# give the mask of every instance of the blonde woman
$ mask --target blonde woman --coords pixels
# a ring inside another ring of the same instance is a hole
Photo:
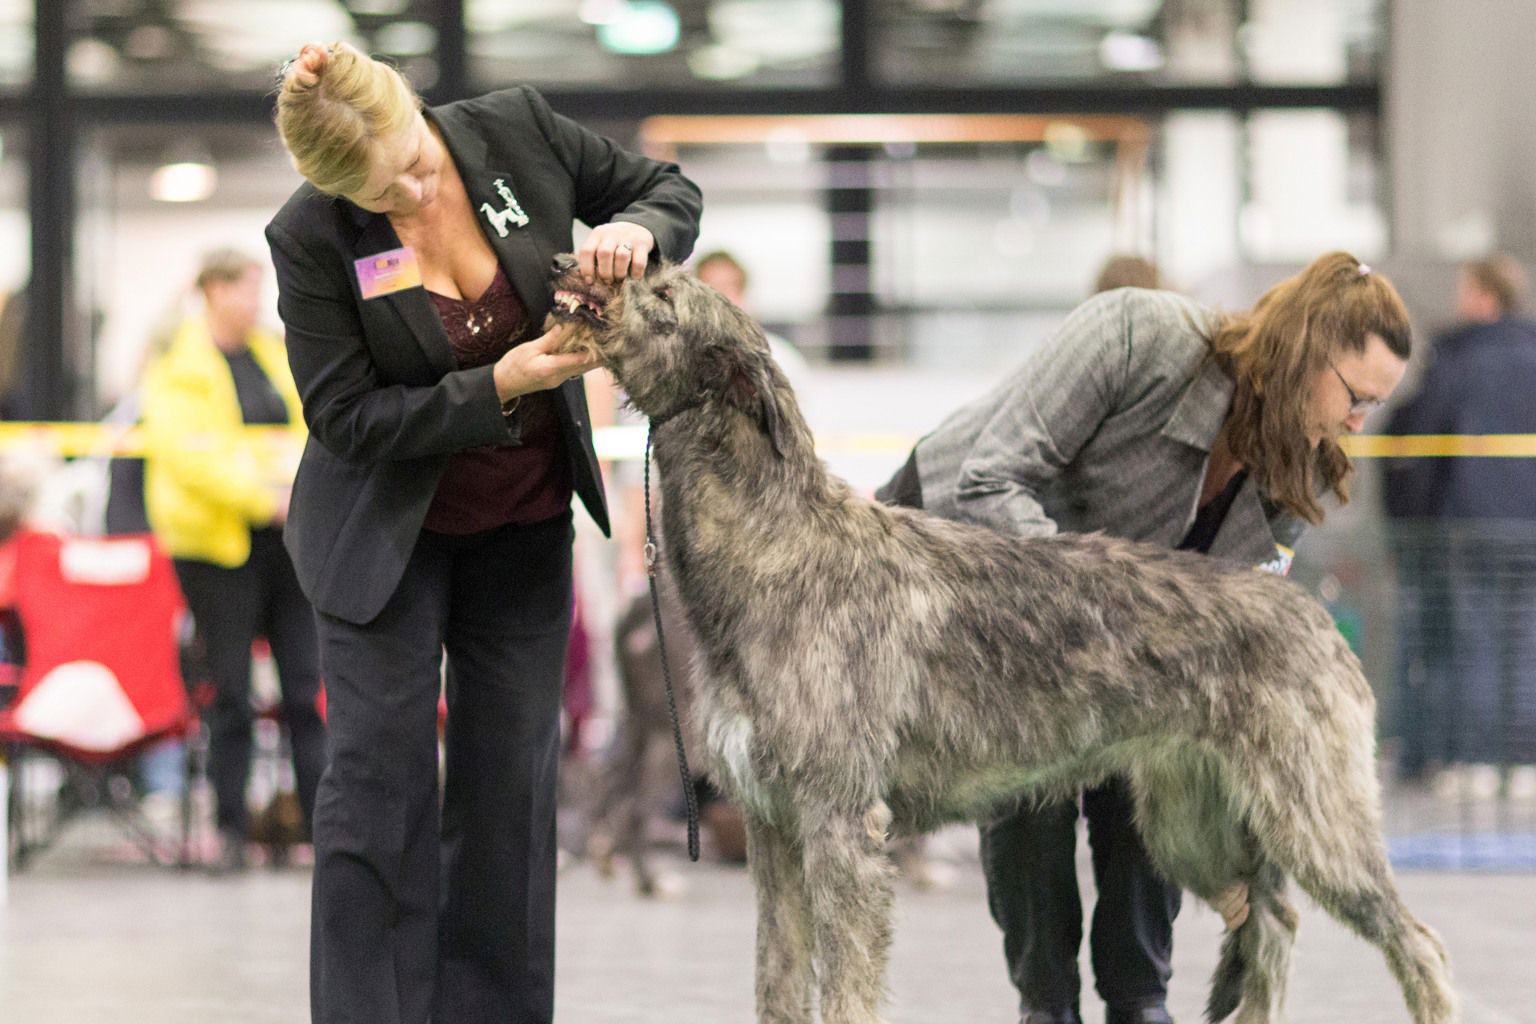
[[[984,398],[960,410],[919,442],[905,467],[880,491],[880,498],[1023,536],[1098,531],[1285,572],[1302,526],[1323,520],[1322,493],[1347,501],[1350,465],[1336,439],[1359,429],[1400,383],[1410,351],[1409,317],[1389,281],[1345,252],[1323,255],[1266,293],[1250,312],[1224,315],[1170,292],[1127,287],[1090,298],[1013,376]],[[1083,928],[1075,865],[1075,825],[1080,805],[1075,801],[1011,808],[982,829],[982,856],[992,914],[1002,929],[1009,975],[1020,992],[1022,1024],[1081,1024],[1078,963]],[[1083,794],[1098,892],[1089,939],[1096,985],[1107,1006],[1105,1024],[1169,1024],[1166,996],[1179,891],[1156,874],[1136,832],[1128,788],[1112,778]],[[1229,928],[1246,919],[1246,891],[1241,886],[1218,901]]]
[[[562,668],[572,604],[570,499],[574,491],[605,532],[608,521],[580,376],[594,365],[586,356],[553,354],[560,330],[543,333],[551,258],[572,248],[574,219],[593,226],[577,255],[587,276],[611,281],[639,275],[656,259],[685,260],[698,232],[700,193],[674,166],[640,158],[555,113],[526,86],[426,110],[397,71],[344,45],[308,44],[285,71],[278,99],[277,129],[306,181],[268,226],[290,356],[311,434],[295,486],[285,537],[301,582],[317,608],[331,732],[330,758],[317,803],[311,996],[316,1024],[347,1022],[543,1024],[553,1019],[554,808]],[[436,714],[443,657],[447,660],[446,784],[439,810]]]

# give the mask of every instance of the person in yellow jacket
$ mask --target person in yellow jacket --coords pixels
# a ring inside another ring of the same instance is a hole
[[[210,737],[209,767],[222,843],[217,870],[244,869],[249,818],[246,797],[252,746],[251,649],[255,637],[268,638],[281,683],[283,719],[289,729],[298,794],[308,826],[325,757],[324,726],[316,704],[319,686],[318,645],[313,610],[301,592],[281,537],[294,470],[304,437],[301,405],[281,340],[259,326],[263,280],[262,265],[246,254],[224,249],[206,256],[196,281],[204,311],[180,324],[166,351],[148,367],[143,385],[143,420],[146,438],[146,507],[152,530],[171,556],[204,650],[215,698],[207,714]]]

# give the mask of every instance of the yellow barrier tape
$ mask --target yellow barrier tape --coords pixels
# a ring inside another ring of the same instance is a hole
[[[1341,438],[1340,443],[1347,455],[1353,458],[1453,457],[1498,457],[1523,458],[1536,457],[1536,434],[1504,434],[1500,435],[1352,435]]]
[[[0,452],[18,451],[66,458],[87,457],[142,457],[145,453],[145,432],[137,426],[80,422],[0,422]],[[278,426],[243,427],[245,433],[257,440],[266,440],[276,445],[293,442],[294,432],[290,428]],[[188,434],[183,440],[187,446],[216,442],[217,435]]]
[[[65,458],[90,457],[137,457],[145,455],[145,434],[139,427],[89,422],[0,422],[0,452],[25,451]],[[1344,450],[1351,458],[1467,457],[1536,458],[1536,434],[1509,434],[1505,435],[1348,435],[1339,440]],[[824,456],[905,456],[917,439],[914,435],[852,432],[817,436],[817,451]],[[646,429],[642,424],[598,428],[593,434],[599,459],[618,461],[637,460],[643,457]],[[292,440],[292,431],[283,427],[246,427],[247,433],[271,437],[273,441]],[[197,434],[184,438],[188,445],[198,444]]]

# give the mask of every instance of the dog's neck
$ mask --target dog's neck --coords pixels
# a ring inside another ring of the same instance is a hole
[[[661,479],[661,521],[668,558],[686,563],[714,562],[717,571],[731,572],[742,544],[759,549],[783,540],[794,543],[824,520],[823,510],[852,496],[846,484],[830,475],[815,455],[812,437],[791,396],[781,403],[782,454],[751,416],[728,402],[713,397],[652,427],[652,443]],[[685,578],[693,574],[677,566]]]
[[[652,433],[668,422],[681,415],[703,406],[708,401],[707,397],[700,397],[684,402],[675,408],[663,413],[649,417],[649,428]]]

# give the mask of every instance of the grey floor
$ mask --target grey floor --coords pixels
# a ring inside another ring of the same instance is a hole
[[[9,1024],[273,1024],[305,1021],[308,873],[304,868],[262,869],[227,880],[121,862],[110,835],[88,823],[11,880],[8,903],[0,912],[0,1023]],[[565,1024],[707,1024],[750,1021],[753,915],[749,882],[743,870],[717,864],[691,865],[674,856],[665,865],[685,889],[667,902],[641,901],[624,878],[605,882],[586,864],[573,864],[561,877],[557,1018]],[[999,938],[988,918],[969,832],[941,835],[935,851],[951,878],[948,887],[926,892],[903,886],[891,976],[890,1024],[1014,1024],[1013,997],[1000,963]],[[1400,883],[1411,906],[1443,933],[1453,953],[1467,1024],[1533,1024],[1536,1020],[1536,875],[1404,873]],[[1289,1004],[1291,1024],[1384,1024],[1408,1019],[1380,956],[1308,905],[1305,909]],[[1220,926],[1213,912],[1191,904],[1179,922],[1172,1008],[1182,1022],[1199,1021],[1206,977],[1214,964]],[[1087,1021],[1102,1020],[1095,1000],[1086,999]]]

